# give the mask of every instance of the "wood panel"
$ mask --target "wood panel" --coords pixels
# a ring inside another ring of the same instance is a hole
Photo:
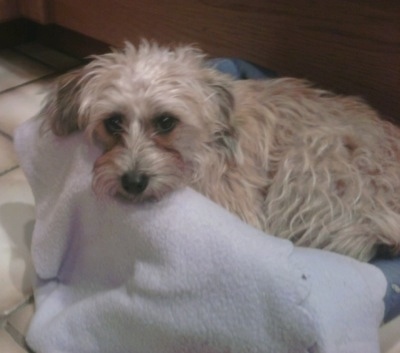
[[[18,8],[20,14],[23,18],[38,22],[38,23],[45,24],[49,23],[49,19],[50,13],[49,15],[50,6],[48,0],[17,0]]]
[[[19,17],[19,14],[16,0],[0,0],[0,22],[6,22],[15,19]]]
[[[94,54],[101,54],[110,51],[110,45],[87,36],[75,31],[73,31],[57,25],[51,24],[52,25],[39,26],[36,31],[36,38],[35,40],[47,46],[77,58],[87,58]]]
[[[120,45],[126,38],[136,43],[141,37],[152,38],[164,43],[181,42],[197,43],[213,56],[232,56],[244,58],[277,70],[280,74],[308,78],[322,86],[340,92],[361,95],[384,113],[400,116],[400,4],[398,0],[385,1],[365,0],[361,1],[349,0],[299,0],[295,1],[283,0],[199,0],[143,1],[121,0],[58,0],[51,2],[52,20],[56,23],[113,45]]]

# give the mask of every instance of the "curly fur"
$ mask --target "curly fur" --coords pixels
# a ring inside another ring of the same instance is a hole
[[[98,194],[122,195],[135,202],[153,198],[157,199],[176,188],[189,185],[231,211],[247,222],[272,234],[292,240],[295,244],[330,250],[364,260],[371,259],[381,245],[389,247],[394,254],[400,252],[400,133],[398,128],[380,119],[374,111],[360,100],[336,95],[313,87],[307,82],[293,78],[235,81],[207,66],[204,54],[191,46],[181,46],[173,49],[161,47],[154,43],[142,42],[138,49],[128,43],[124,50],[98,56],[86,66],[61,78],[50,94],[40,115],[45,117],[45,124],[56,134],[62,136],[83,129],[91,139],[102,144],[105,153],[95,162],[93,185]],[[121,176],[132,170],[149,175],[149,185],[139,194],[128,193],[121,185]],[[177,118],[178,125],[169,134],[160,134],[154,126],[154,117],[165,112]],[[115,112],[123,116],[123,133],[109,134],[103,122]]]

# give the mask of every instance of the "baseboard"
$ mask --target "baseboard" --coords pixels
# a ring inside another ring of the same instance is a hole
[[[38,25],[28,20],[22,19],[14,20],[0,24],[0,49],[11,47],[27,42],[34,40],[36,36],[36,30]]]
[[[36,41],[47,46],[55,49],[59,51],[78,58],[84,58],[90,55],[104,53],[110,50],[110,45],[79,33],[62,27],[57,25],[50,25],[38,26],[36,36]]]

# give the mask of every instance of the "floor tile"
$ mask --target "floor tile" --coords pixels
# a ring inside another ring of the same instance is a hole
[[[398,345],[398,353],[400,353],[400,317],[399,317],[394,320],[383,326],[380,330],[380,342],[381,350],[383,353],[388,352],[392,352],[391,350],[394,346]]]
[[[400,340],[399,340],[396,345],[391,348],[391,349],[386,352],[387,353],[400,353]],[[399,336],[400,334],[399,332],[398,332],[397,333]]]
[[[34,200],[32,192],[25,175],[19,167],[12,171],[11,171],[0,177],[0,205],[10,202],[19,202],[28,204],[34,206]]]
[[[0,294],[0,315],[7,313],[21,302],[32,293],[32,284],[34,271],[30,254],[30,249],[31,237],[33,230],[35,216],[33,195],[24,175],[19,168],[0,177],[0,277],[2,280]]]
[[[14,51],[9,49],[0,50],[0,92],[42,77],[54,72],[54,69],[40,63]]]
[[[9,353],[26,353],[26,350],[25,350],[17,344],[9,334],[4,330],[0,330],[0,352]]]
[[[31,303],[21,308],[11,315],[9,319],[8,320],[9,325],[10,325],[16,329],[20,334],[25,336],[26,334],[35,309],[34,305],[35,304]]]
[[[0,176],[6,171],[18,165],[18,161],[15,151],[14,153],[14,149],[12,141],[8,138],[0,134]]]
[[[35,42],[31,42],[17,46],[16,49],[20,52],[56,69],[59,70],[64,70],[79,66],[82,62],[77,59],[47,47]]]
[[[32,117],[40,110],[46,91],[51,82],[54,80],[55,76],[47,78],[30,83],[12,90],[7,91],[0,94],[0,130],[13,137],[15,129],[18,125]]]

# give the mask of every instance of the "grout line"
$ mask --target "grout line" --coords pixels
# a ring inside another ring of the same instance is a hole
[[[29,353],[34,353],[28,346],[25,339],[24,335],[17,330],[13,325],[8,322],[8,318],[14,314],[14,313],[28,305],[34,302],[33,299],[33,295],[29,295],[31,296],[26,297],[23,301],[4,315],[6,322],[4,326],[4,330],[9,334],[14,341],[18,345]]]
[[[11,87],[0,91],[0,94],[9,92],[39,81],[45,79],[59,76],[69,71],[80,67],[84,65],[84,61],[81,59],[72,58],[80,62],[79,64],[71,66],[72,67],[60,69],[52,65],[46,63],[15,48],[8,49],[17,53],[35,61],[43,65],[47,66],[51,69],[56,70],[52,72],[39,77],[34,79],[27,82],[22,83],[16,86]]]
[[[35,61],[40,64],[48,67],[56,71],[60,70],[60,68],[55,65],[49,63],[44,61],[39,58],[34,56],[15,47],[11,49],[11,50],[19,54],[28,58],[33,61]],[[71,57],[71,59],[75,59],[73,58]],[[71,68],[75,66],[75,65],[71,67]],[[62,55],[64,55],[63,53]]]
[[[6,322],[5,326],[5,330],[14,340],[19,346],[23,346],[24,344],[24,337],[18,330],[13,327],[10,323]]]
[[[27,82],[22,83],[18,85],[0,91],[0,95],[4,93],[7,93],[28,85],[39,81],[44,79],[49,78],[52,76],[58,76],[57,73],[53,72],[48,74],[47,74],[34,79]]]
[[[59,69],[57,67],[53,65],[41,60],[38,58],[17,48],[14,47],[10,50],[29,59],[47,67],[51,69],[55,70]]]
[[[32,80],[18,85],[13,87],[8,88],[2,91],[0,91],[0,94],[3,93],[19,88],[26,85],[27,84],[34,82],[41,79],[52,75],[56,73],[54,71],[50,73]],[[45,66],[50,69],[54,70],[55,69],[53,66],[46,64],[39,60],[35,58],[29,56],[19,51],[14,48],[9,48],[8,50],[15,53],[23,56],[30,59],[30,60],[35,61],[40,64]]]
[[[8,173],[13,171],[19,168],[19,165],[16,165],[8,169],[1,172],[0,173],[0,177],[1,177],[7,174]]]
[[[33,303],[33,295],[28,295],[19,303],[9,310],[3,313],[2,316],[3,317],[7,318],[20,309],[31,303]]]
[[[3,90],[4,91],[0,91],[0,95],[4,93],[7,93],[16,90],[20,88],[40,81],[43,80],[51,78],[55,78],[69,71],[83,66],[83,62],[82,64],[74,66],[70,68],[61,70],[56,72],[53,72],[26,82],[20,84]]]
[[[10,47],[10,51],[25,57],[37,63],[47,67],[54,70],[57,70],[57,67],[45,62],[34,56],[30,55],[27,53],[15,47],[11,48]]]
[[[8,139],[12,142],[13,141],[13,137],[7,133],[2,131],[1,129],[0,132],[0,136],[2,136],[7,139]]]
[[[9,323],[7,322],[5,325],[5,331],[9,334],[16,344],[20,346],[21,348],[25,350],[29,353],[34,353],[29,347],[26,342],[25,337],[24,335],[19,332],[16,328]]]

